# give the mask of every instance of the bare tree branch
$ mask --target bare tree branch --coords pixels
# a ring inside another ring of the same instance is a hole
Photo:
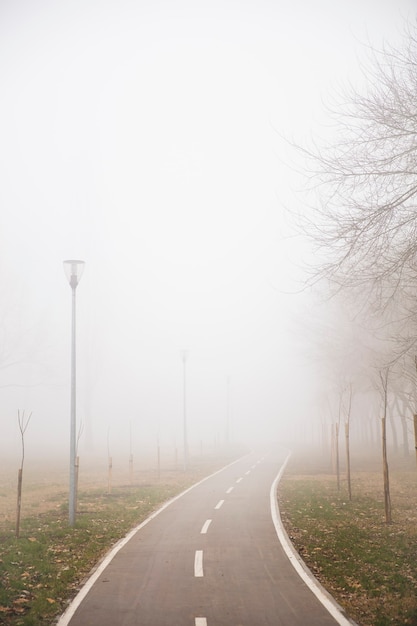
[[[399,50],[387,47],[380,52],[373,50],[371,61],[364,69],[367,87],[364,92],[350,91],[333,109],[331,113],[337,129],[337,141],[322,146],[315,144],[311,149],[299,148],[309,164],[307,175],[313,186],[316,206],[302,224],[303,229],[315,246],[319,260],[312,277],[328,278],[336,292],[341,288],[367,289],[370,302],[377,308],[386,306],[411,275],[416,287],[417,247],[417,36],[411,26],[405,30],[403,48]]]

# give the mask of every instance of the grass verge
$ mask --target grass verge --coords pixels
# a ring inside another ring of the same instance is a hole
[[[338,491],[335,476],[324,472],[322,467],[308,468],[294,458],[279,487],[279,500],[282,519],[290,539],[305,562],[322,584],[346,610],[349,615],[361,626],[394,626],[417,625],[417,477],[415,467],[411,464],[399,463],[391,469],[391,497],[393,508],[393,524],[385,525],[381,475],[379,471],[362,469],[353,475],[353,501],[348,501],[345,483]]]
[[[165,483],[113,488],[111,494],[103,494],[102,490],[91,490],[80,492],[76,525],[72,528],[68,526],[68,504],[56,505],[57,495],[53,498],[55,502],[54,508],[39,514],[27,517],[22,521],[20,539],[14,537],[14,525],[7,521],[0,526],[0,624],[10,626],[36,626],[53,624],[66,607],[68,602],[76,593],[85,578],[116,541],[125,536],[127,532],[142,521],[161,504],[186,488],[202,476],[179,475],[177,479]]]

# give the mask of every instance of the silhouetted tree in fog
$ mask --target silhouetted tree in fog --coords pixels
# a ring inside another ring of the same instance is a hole
[[[410,386],[395,375],[399,361],[405,358],[414,363],[417,352],[417,28],[416,24],[407,26],[400,46],[396,47],[386,45],[381,51],[371,50],[370,60],[364,69],[365,88],[350,91],[332,107],[331,113],[337,132],[336,138],[326,143],[316,142],[313,148],[297,148],[308,160],[308,173],[314,185],[314,200],[312,209],[301,223],[303,231],[314,244],[317,254],[312,276],[314,281],[324,281],[331,294],[340,292],[351,305],[353,319],[361,320],[370,338],[374,339],[375,354],[374,367],[379,374],[379,387],[383,393],[383,408],[381,417],[386,521],[391,522],[386,427],[390,397],[401,388],[410,392]]]
[[[397,294],[399,287],[403,292],[416,293],[417,241],[417,31],[415,26],[410,26],[405,30],[402,48],[396,49],[388,46],[380,52],[373,51],[372,60],[364,70],[366,89],[345,95],[331,113],[337,130],[337,139],[328,145],[303,150],[308,157],[319,200],[305,225],[308,235],[323,254],[319,265],[315,268],[316,276],[327,277],[335,288],[365,289],[374,307],[383,307]]]

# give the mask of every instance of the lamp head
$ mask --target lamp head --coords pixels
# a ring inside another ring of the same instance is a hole
[[[63,263],[66,276],[72,289],[76,288],[80,280],[84,270],[85,262],[80,260],[67,260],[63,262]]]

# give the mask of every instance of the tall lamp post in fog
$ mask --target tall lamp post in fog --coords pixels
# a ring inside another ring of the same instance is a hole
[[[187,433],[187,426],[186,403],[186,362],[188,354],[188,350],[182,350],[183,372],[183,436],[184,458],[184,471],[188,470],[189,460],[188,440]]]
[[[81,278],[85,265],[84,261],[76,260],[68,260],[63,262],[64,270],[70,285],[72,292],[72,313],[71,336],[71,388],[70,423],[70,476],[69,499],[69,523],[72,527],[75,523],[76,507],[76,487],[75,472],[76,450],[76,289]]]

